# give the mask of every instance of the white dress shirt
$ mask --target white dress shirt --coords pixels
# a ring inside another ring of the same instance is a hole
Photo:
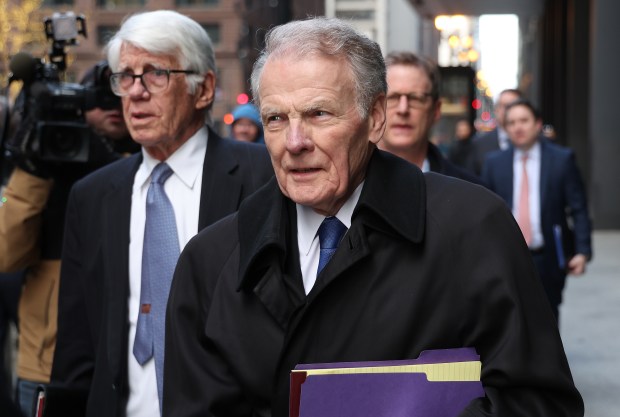
[[[503,128],[499,127],[497,128],[498,138],[498,145],[501,150],[507,150],[510,146],[511,143],[509,137],[507,133]]]
[[[430,163],[428,159],[429,158],[425,158],[422,165],[421,170],[424,173],[430,172]]]
[[[129,300],[128,374],[129,386],[129,397],[126,410],[128,417],[151,417],[160,415],[154,360],[150,360],[142,367],[132,354],[139,310],[143,245],[146,213],[146,198],[152,170],[159,162],[142,149],[143,161],[135,175],[133,185],[130,224],[129,267],[129,283],[130,287]],[[174,209],[180,249],[198,232],[198,226],[203,167],[207,147],[208,133],[207,127],[203,127],[178,149],[165,161],[174,172],[164,184],[164,189]]]
[[[298,239],[298,243],[301,269],[304,287],[306,295],[310,292],[316,281],[318,267],[320,255],[320,244],[317,232],[322,222],[326,217],[317,213],[309,207],[296,204]],[[359,199],[364,182],[362,182],[355,190],[335,216],[349,229],[351,225],[352,214]]]
[[[537,142],[533,147],[526,152],[518,149],[514,150],[513,167],[513,206],[512,211],[515,218],[518,218],[518,209],[522,179],[523,162],[522,159],[525,152],[528,156],[526,166],[528,177],[529,197],[530,219],[532,230],[532,240],[530,244],[530,249],[541,249],[544,245],[544,239],[542,234],[541,221],[541,202],[540,183],[541,161],[541,150],[540,143]]]

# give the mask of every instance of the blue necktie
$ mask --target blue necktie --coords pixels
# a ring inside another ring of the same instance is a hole
[[[140,302],[140,307],[133,350],[134,355],[139,364],[143,365],[154,356],[160,408],[163,389],[163,368],[165,333],[165,315],[170,286],[174,270],[179,257],[180,249],[174,212],[173,208],[164,190],[164,183],[173,173],[172,169],[165,163],[160,163],[153,170],[151,176],[151,183],[148,190],[146,205],[146,216],[143,251]]]
[[[317,273],[317,277],[324,267],[329,261],[335,253],[340,242],[347,230],[347,227],[334,216],[332,217],[326,217],[321,224],[318,231],[320,246],[320,255]]]

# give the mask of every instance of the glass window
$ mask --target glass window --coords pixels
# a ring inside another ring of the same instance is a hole
[[[349,20],[347,19],[360,20],[373,20],[375,15],[374,10],[340,10],[336,12],[336,17],[342,19]]]
[[[119,27],[117,26],[106,26],[102,25],[97,27],[97,39],[98,45],[102,46],[106,45],[113,35],[118,31]]]
[[[74,4],[74,0],[43,0],[42,5],[43,6],[53,6],[66,5],[70,5]]]
[[[213,44],[216,45],[221,41],[221,36],[220,25],[218,24],[202,24],[203,28],[205,29],[209,36]]]
[[[208,6],[217,5],[219,2],[219,0],[175,0],[176,5],[179,6]]]
[[[119,6],[141,6],[145,4],[145,0],[97,0],[97,6],[108,9],[113,9]]]

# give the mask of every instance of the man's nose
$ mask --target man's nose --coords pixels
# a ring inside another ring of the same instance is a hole
[[[145,94],[149,94],[148,90],[145,85],[143,79],[140,77],[141,78],[135,77],[132,84],[128,90],[129,96],[134,98],[138,97],[142,97]]]
[[[403,94],[404,95],[400,95],[398,102],[397,109],[398,113],[407,113],[409,110],[409,105],[407,96]]]
[[[301,122],[296,120],[292,120],[289,126],[286,136],[286,147],[289,152],[294,153],[300,153],[306,150],[312,150],[313,143],[306,130]]]

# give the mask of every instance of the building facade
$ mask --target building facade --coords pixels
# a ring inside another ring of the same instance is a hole
[[[246,91],[244,59],[239,54],[239,41],[245,27],[245,2],[230,0],[44,0],[39,11],[33,17],[42,20],[56,13],[72,11],[77,15],[83,15],[86,22],[87,38],[79,36],[78,45],[67,48],[68,56],[68,65],[65,80],[69,82],[77,82],[87,69],[104,58],[103,49],[108,40],[117,30],[125,17],[134,13],[152,10],[173,9],[192,18],[201,24],[209,34],[215,47],[217,70],[217,85],[216,98],[212,112],[213,124],[220,134],[229,135],[221,122],[223,115],[232,110],[236,104],[237,95]]]

